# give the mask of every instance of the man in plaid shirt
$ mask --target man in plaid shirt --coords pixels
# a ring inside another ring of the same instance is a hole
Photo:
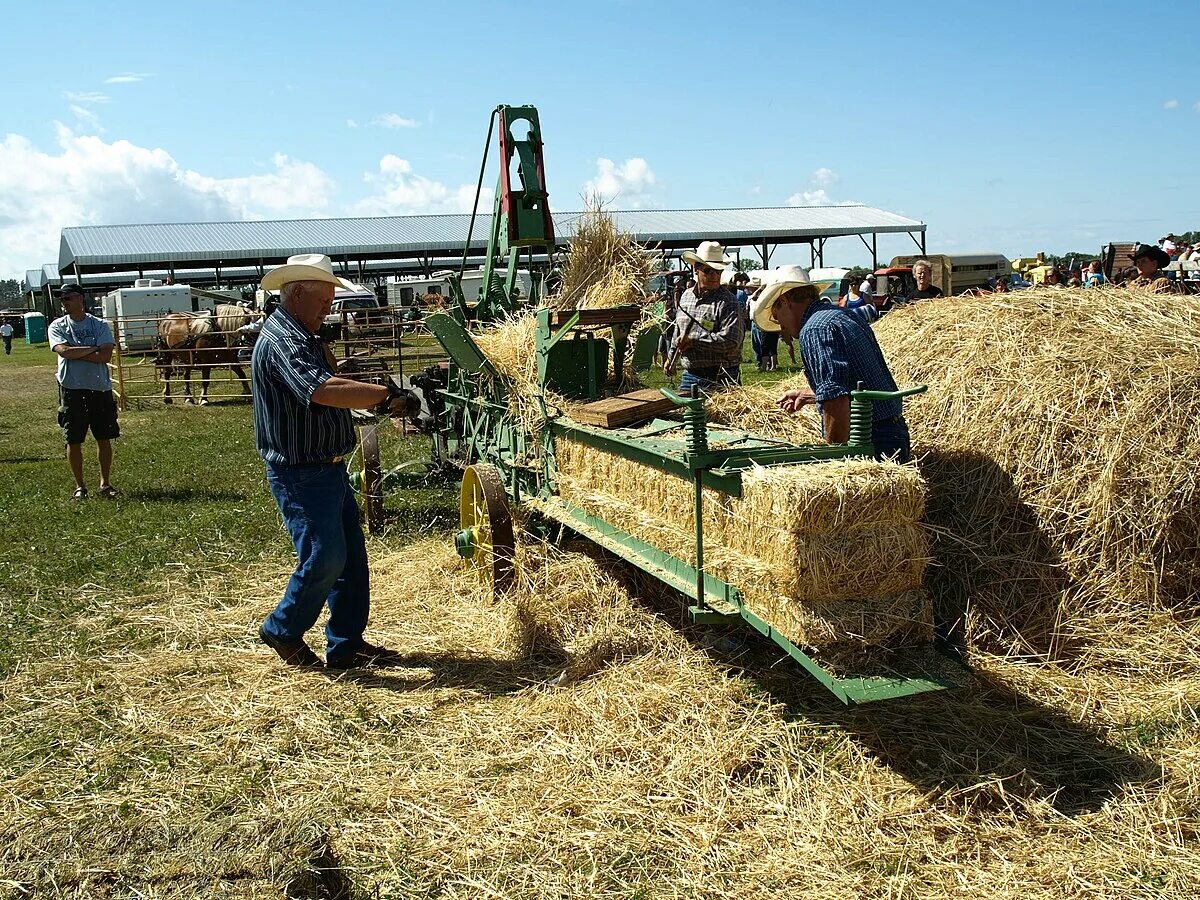
[[[682,255],[683,260],[692,264],[696,279],[696,285],[684,293],[678,304],[675,321],[675,335],[664,371],[669,377],[674,374],[676,358],[681,356],[684,370],[680,385],[680,392],[688,394],[693,386],[707,392],[740,383],[740,367],[745,331],[744,322],[735,295],[721,284],[721,273],[729,264],[719,243],[707,241],[701,243],[696,252],[686,250]]]

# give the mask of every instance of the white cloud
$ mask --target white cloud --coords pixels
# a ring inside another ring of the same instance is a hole
[[[1167,110],[1177,108],[1179,105],[1179,99],[1171,99],[1163,102],[1163,108]]]
[[[1197,102],[1193,104],[1193,110],[1199,113],[1200,113],[1200,101],[1197,101]]]
[[[638,208],[649,200],[649,192],[656,186],[656,176],[644,158],[634,157],[618,165],[608,158],[597,158],[597,176],[585,183],[583,190],[584,197],[588,199],[597,198],[603,203],[611,203],[619,199],[621,207]]]
[[[390,129],[407,128],[415,128],[421,126],[418,120],[403,117],[395,113],[385,113],[377,116],[372,120],[372,124],[381,127]]]
[[[790,206],[820,206],[835,205],[824,189],[819,189],[814,191],[803,191],[794,193],[787,198],[786,204]]]
[[[104,84],[136,83],[150,77],[149,73],[122,73],[105,79]]]
[[[92,111],[84,107],[75,104],[71,104],[68,109],[75,117],[84,130],[89,130],[98,134],[103,132],[104,130],[100,123],[99,117]]]
[[[822,167],[815,170],[810,177],[809,181],[808,190],[800,190],[790,195],[785,202],[788,206],[826,206],[857,205],[859,201],[849,200],[834,200],[825,188],[831,187],[840,181],[839,174],[827,167]]]
[[[110,99],[108,95],[98,92],[78,92],[68,91],[63,93],[63,96],[68,102],[80,105],[91,105],[108,103]]]
[[[346,119],[346,126],[351,129],[357,129],[359,126],[356,120],[352,119]]]
[[[821,167],[814,171],[811,179],[813,184],[819,187],[829,187],[840,181],[840,176],[832,169],[825,167]]]
[[[21,135],[7,134],[0,143],[0,273],[14,274],[57,258],[60,229],[72,225],[202,221],[321,215],[327,210],[334,184],[317,166],[277,154],[268,173],[232,178],[215,178],[183,168],[166,150],[141,147],[124,140],[110,142],[58,125],[56,151],[43,152]]]
[[[364,180],[375,188],[375,193],[354,204],[352,211],[360,215],[397,215],[431,213],[453,213],[470,212],[475,194],[475,185],[464,184],[454,187],[415,173],[410,162],[390,153],[381,158],[377,173],[367,173]],[[494,192],[486,187],[480,196],[480,209],[487,210],[492,205]]]

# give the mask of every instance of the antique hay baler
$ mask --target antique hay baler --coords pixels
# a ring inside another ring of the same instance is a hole
[[[516,555],[515,507],[568,528],[688,597],[690,619],[700,624],[745,624],[772,640],[846,705],[899,697],[952,686],[930,649],[932,616],[920,584],[927,551],[918,521],[925,494],[913,470],[871,462],[872,403],[919,393],[923,386],[893,393],[858,391],[853,394],[851,439],[844,445],[786,443],[708,422],[704,398],[645,391],[604,401],[607,409],[631,408],[638,421],[618,428],[585,423],[588,401],[601,397],[611,355],[616,373],[622,371],[629,329],[640,313],[636,306],[601,310],[539,310],[535,346],[538,380],[535,391],[502,374],[463,325],[447,314],[429,317],[428,326],[449,355],[449,364],[431,369],[409,386],[423,394],[424,428],[432,437],[431,469],[462,473],[457,549],[503,592],[513,583]],[[835,667],[806,648],[831,644],[840,652],[854,644],[868,652]],[[405,480],[403,473],[379,474],[377,461],[367,492]],[[905,638],[902,654],[875,652],[898,634]],[[575,397],[570,416],[555,405]],[[871,657],[875,664],[863,675],[862,660]]]

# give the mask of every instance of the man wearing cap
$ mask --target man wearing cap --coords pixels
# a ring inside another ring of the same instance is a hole
[[[694,386],[706,392],[740,383],[740,367],[745,330],[735,295],[721,284],[722,273],[730,264],[718,242],[704,241],[696,251],[684,251],[681,255],[684,261],[692,265],[697,283],[682,295],[677,308],[673,343],[664,371],[669,377],[674,374],[676,357],[682,357],[684,372],[681,379],[680,390],[687,393]]]
[[[88,313],[82,288],[76,283],[66,283],[57,292],[65,314],[51,322],[48,331],[49,344],[57,356],[57,379],[59,386],[58,420],[66,443],[68,460],[76,485],[72,499],[83,500],[88,496],[83,469],[82,445],[89,429],[97,443],[100,472],[99,495],[112,499],[119,495],[110,480],[112,464],[112,441],[120,434],[108,365],[114,349],[113,332],[106,322]]]
[[[798,338],[809,389],[787,391],[778,403],[784,409],[794,413],[807,403],[816,403],[821,411],[825,440],[830,443],[846,443],[850,430],[850,393],[861,385],[866,390],[897,391],[897,387],[870,326],[861,318],[820,295],[820,286],[811,282],[807,269],[799,266],[782,266],[752,303],[752,316],[762,330],[779,332],[786,338]],[[874,403],[873,441],[877,459],[890,458],[906,463],[910,456],[910,437],[899,400]]]
[[[338,670],[394,661],[398,654],[363,640],[369,612],[368,561],[357,506],[344,461],[356,445],[350,410],[374,408],[378,413],[395,414],[404,409],[404,399],[392,388],[335,376],[332,361],[315,335],[331,309],[336,289],[345,284],[334,275],[328,255],[305,254],[289,258],[287,264],[268,273],[260,285],[264,291],[281,290],[280,304],[264,323],[252,354],[254,420],[257,447],[266,464],[267,479],[294,544],[298,562],[281,601],[260,627],[260,638],[291,666],[320,667],[321,661],[303,639],[327,604],[329,613],[326,630],[326,668]]]
[[[1133,288],[1146,288],[1156,293],[1170,293],[1174,291],[1174,286],[1161,270],[1170,264],[1170,256],[1163,250],[1147,244],[1140,244],[1135,251],[1133,260],[1138,273],[1125,280],[1125,286]]]

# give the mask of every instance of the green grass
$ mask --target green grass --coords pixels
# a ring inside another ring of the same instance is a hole
[[[45,347],[14,343],[12,356],[0,356],[0,499],[0,614],[8,627],[0,631],[0,675],[42,643],[61,640],[55,625],[104,597],[134,595],[158,584],[172,571],[200,572],[291,555],[291,546],[263,476],[263,464],[255,449],[250,406],[243,402],[226,402],[205,407],[153,405],[121,414],[122,437],[115,443],[114,483],[124,494],[118,501],[71,501],[73,487],[56,418],[57,402],[53,354]],[[447,524],[454,499],[446,489],[412,492],[392,502],[396,514],[382,540],[405,540],[410,533]],[[385,434],[386,463],[427,454],[427,439],[418,436],[403,440]],[[89,438],[84,447],[86,479],[93,492],[99,479],[94,444]]]

